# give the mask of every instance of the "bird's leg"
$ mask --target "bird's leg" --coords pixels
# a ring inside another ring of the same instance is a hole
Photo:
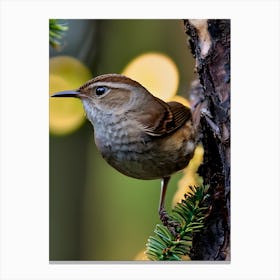
[[[170,180],[170,176],[168,177],[163,177],[161,181],[161,190],[160,197],[159,212],[160,218],[164,225],[167,225],[167,220],[168,222],[169,217],[164,207],[164,204],[166,192],[169,180]]]
[[[164,206],[165,197],[168,184],[169,180],[170,180],[170,176],[166,177],[163,177],[161,181],[161,190],[159,208],[159,212],[160,220],[162,221],[163,225],[167,226],[167,227],[174,236],[176,236],[176,228],[181,225],[179,223],[172,220],[165,209]]]
[[[164,204],[166,192],[169,180],[170,180],[170,176],[168,177],[163,177],[161,181],[161,190],[160,199],[159,210],[164,209]]]

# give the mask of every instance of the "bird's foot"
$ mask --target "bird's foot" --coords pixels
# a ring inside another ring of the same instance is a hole
[[[159,211],[160,220],[161,220],[164,226],[166,226],[171,233],[172,235],[176,237],[178,234],[178,229],[182,226],[176,221],[172,220],[172,218],[168,215],[167,211],[163,208],[162,207]]]

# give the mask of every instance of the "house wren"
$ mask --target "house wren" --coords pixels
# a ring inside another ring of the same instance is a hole
[[[193,155],[195,147],[195,131],[193,127],[191,112],[187,107],[177,102],[165,102],[154,96],[145,88],[139,83],[125,76],[117,74],[105,74],[94,78],[83,85],[79,89],[71,91],[64,91],[53,94],[52,97],[73,97],[78,98],[82,101],[87,117],[94,127],[95,142],[98,149],[106,161],[113,167],[123,174],[134,178],[147,180],[152,179],[162,179],[159,209],[160,218],[166,226],[168,223],[168,216],[164,208],[164,200],[167,186],[171,175],[176,172],[186,167]]]

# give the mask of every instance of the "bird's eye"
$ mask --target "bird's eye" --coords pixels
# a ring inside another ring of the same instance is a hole
[[[95,91],[95,92],[97,96],[101,96],[107,92],[108,90],[108,88],[104,86],[100,86],[96,88]]]

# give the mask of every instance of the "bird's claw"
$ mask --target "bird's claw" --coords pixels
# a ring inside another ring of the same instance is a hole
[[[178,234],[178,228],[182,227],[181,226],[177,221],[172,220],[172,218],[168,215],[167,211],[163,208],[162,207],[159,211],[160,220],[161,220],[164,226],[166,226],[171,233],[172,235],[176,237]]]

